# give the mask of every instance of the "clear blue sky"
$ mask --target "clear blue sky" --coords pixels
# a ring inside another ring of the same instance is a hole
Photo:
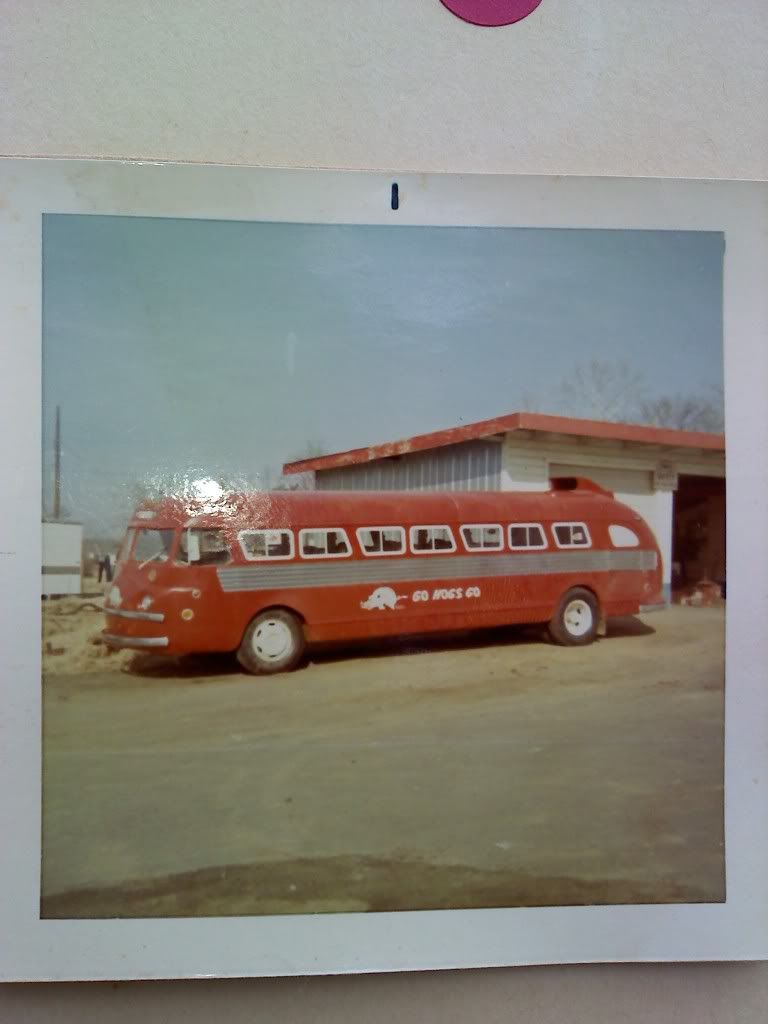
[[[563,412],[562,383],[573,369],[591,360],[625,360],[644,375],[650,395],[708,393],[722,385],[722,237],[716,233],[299,225],[91,216],[48,215],[44,220],[43,384],[47,496],[54,406],[63,407],[63,498],[68,513],[98,536],[119,533],[131,508],[126,485],[174,473],[242,479],[254,484],[314,443],[331,452],[515,411],[533,396],[541,411]]]

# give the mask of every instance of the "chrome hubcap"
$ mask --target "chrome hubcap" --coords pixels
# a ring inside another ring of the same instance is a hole
[[[587,602],[581,599],[575,599],[566,606],[563,617],[565,626],[569,634],[578,637],[586,635],[592,627],[593,623],[593,615],[592,610]]]
[[[258,656],[265,661],[273,662],[281,659],[291,652],[293,641],[292,632],[285,623],[276,619],[267,619],[260,623],[253,634],[253,647]]]

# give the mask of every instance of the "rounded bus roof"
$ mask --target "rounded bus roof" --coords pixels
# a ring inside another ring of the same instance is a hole
[[[422,491],[418,492],[378,491],[270,491],[228,494],[219,499],[207,501],[171,497],[140,504],[131,520],[131,527],[158,528],[178,528],[183,526],[244,528],[253,527],[359,525],[392,525],[417,521],[438,526],[443,520],[493,523],[500,519],[552,518],[553,502],[557,502],[556,516],[571,517],[606,514],[617,506],[612,494],[590,481],[565,477],[555,481],[548,491]]]

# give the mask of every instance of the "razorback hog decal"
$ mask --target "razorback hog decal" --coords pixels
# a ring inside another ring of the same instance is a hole
[[[407,599],[407,595],[397,595],[393,588],[386,586],[380,586],[374,590],[372,594],[364,601],[360,602],[361,608],[368,610],[374,610],[397,609],[399,601]]]

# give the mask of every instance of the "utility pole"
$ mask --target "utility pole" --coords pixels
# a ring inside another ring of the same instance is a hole
[[[56,408],[54,442],[54,470],[53,493],[53,517],[54,521],[58,521],[60,517],[61,507],[60,508],[61,484],[61,435],[60,406],[57,404]]]

